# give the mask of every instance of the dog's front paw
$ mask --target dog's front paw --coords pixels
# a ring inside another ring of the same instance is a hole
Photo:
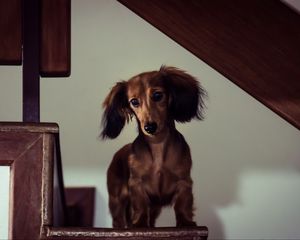
[[[132,226],[130,227],[135,228],[145,228],[149,227],[148,224],[142,223],[138,223],[136,224],[132,224]]]
[[[135,228],[142,228],[149,227],[148,222],[147,224],[147,219],[145,218],[141,218],[137,221],[135,221],[132,223],[132,227]]]

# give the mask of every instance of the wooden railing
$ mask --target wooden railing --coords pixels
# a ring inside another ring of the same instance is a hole
[[[38,124],[26,123],[0,123],[0,165],[8,165],[11,169],[10,179],[11,183],[10,196],[10,215],[9,238],[12,239],[166,239],[207,239],[208,231],[207,227],[179,228],[162,228],[130,229],[118,230],[110,228],[74,227],[67,227],[67,216],[62,175],[59,140],[59,129],[57,124],[49,123]]]

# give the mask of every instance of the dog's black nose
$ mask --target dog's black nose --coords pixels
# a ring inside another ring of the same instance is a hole
[[[154,134],[157,129],[157,124],[154,122],[151,122],[147,123],[144,127],[145,131],[150,134]]]

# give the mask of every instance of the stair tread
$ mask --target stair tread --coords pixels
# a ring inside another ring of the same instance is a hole
[[[196,227],[183,228],[171,227],[148,228],[132,229],[123,229],[101,228],[70,228],[72,227],[64,228],[49,228],[48,233],[48,237],[54,237],[73,238],[95,238],[104,239],[108,238],[117,239],[156,239],[160,238],[177,239],[206,239],[208,235],[208,231],[207,227],[203,226],[198,226]]]

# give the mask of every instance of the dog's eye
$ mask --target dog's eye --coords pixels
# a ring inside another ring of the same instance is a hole
[[[138,107],[139,105],[140,104],[138,99],[134,98],[130,100],[131,105],[134,107]]]
[[[155,91],[157,92],[154,92],[152,96],[152,100],[156,102],[160,101],[163,97],[163,93],[159,91]]]

